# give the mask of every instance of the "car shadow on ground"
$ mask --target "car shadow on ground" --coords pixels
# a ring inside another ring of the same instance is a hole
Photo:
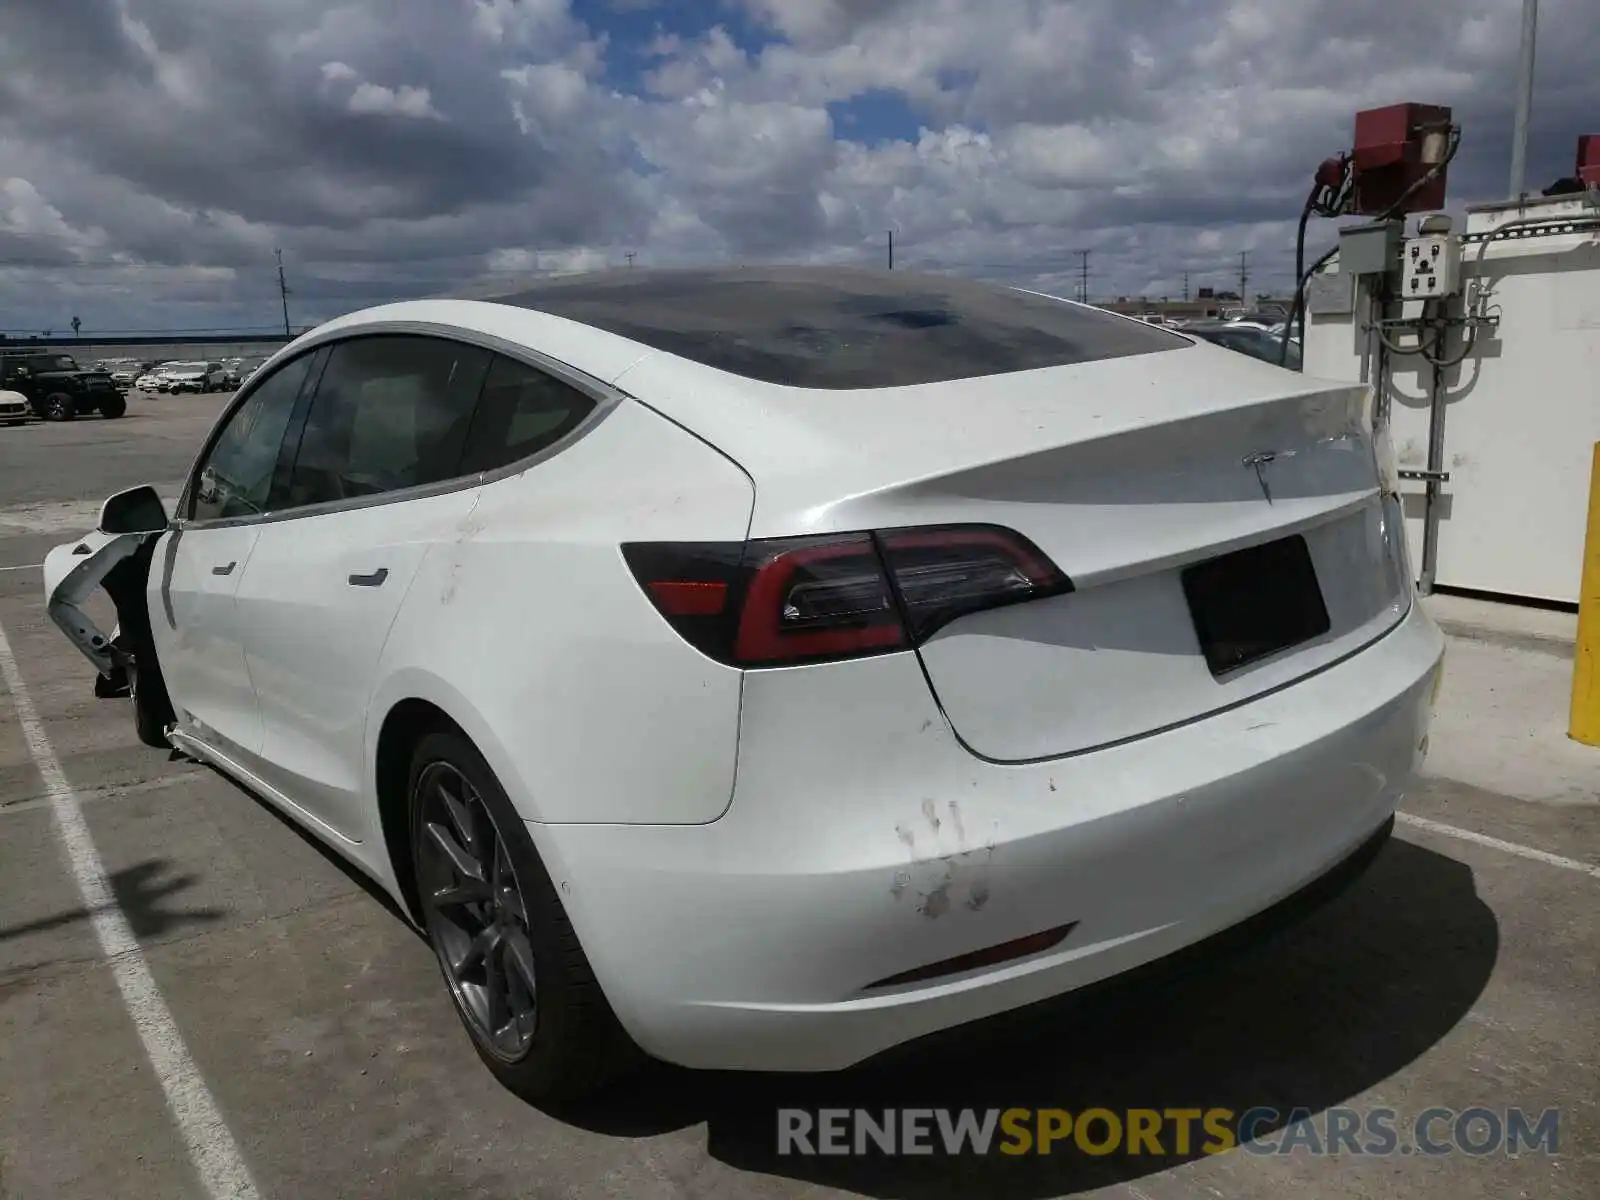
[[[1197,1122],[1189,1152],[1177,1154],[1172,1133],[1164,1133],[1163,1154],[1087,1156],[1066,1140],[1047,1155],[946,1156],[934,1131],[934,1155],[911,1158],[779,1155],[779,1108],[831,1108],[1068,1109],[1228,1109],[1236,1116],[1266,1105],[1283,1115],[1254,1126],[1257,1139],[1283,1128],[1291,1112],[1343,1105],[1411,1064],[1449,1033],[1482,993],[1497,958],[1497,920],[1476,894],[1469,867],[1415,845],[1392,839],[1354,885],[1284,926],[1283,915],[1091,997],[1051,1001],[1010,1017],[967,1027],[844,1073],[805,1077],[696,1073],[657,1065],[561,1118],[589,1130],[634,1138],[705,1123],[709,1154],[731,1166],[874,1196],[925,1199],[981,1196],[1021,1200],[1074,1193],[1137,1179],[1197,1158],[1205,1137]]]

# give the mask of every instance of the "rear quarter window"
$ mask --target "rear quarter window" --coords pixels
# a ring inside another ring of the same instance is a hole
[[[1191,343],[1167,330],[1088,307],[987,283],[919,273],[818,268],[771,268],[726,270],[626,271],[552,281],[524,291],[487,298],[574,320],[714,368],[762,382],[821,389],[862,389],[934,383],[1177,350]]]
[[[464,469],[475,472],[496,470],[545,450],[575,430],[595,408],[594,401],[570,385],[521,362],[496,355],[480,395],[463,456]]]

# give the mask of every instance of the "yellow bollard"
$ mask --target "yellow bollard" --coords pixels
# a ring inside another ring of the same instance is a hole
[[[1586,535],[1579,593],[1579,614],[1575,648],[1569,732],[1571,738],[1586,745],[1600,747],[1600,442],[1595,445],[1591,473]]]

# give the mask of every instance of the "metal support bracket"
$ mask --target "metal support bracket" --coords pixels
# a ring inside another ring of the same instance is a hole
[[[1450,481],[1450,473],[1446,471],[1436,471],[1401,469],[1397,473],[1401,480],[1423,481],[1444,483]]]
[[[1441,326],[1453,328],[1497,328],[1500,322],[1499,315],[1467,315],[1463,316],[1435,317],[1391,318],[1375,323],[1377,327],[1387,330],[1417,330]]]
[[[1590,216],[1572,216],[1522,224],[1509,228],[1500,228],[1461,234],[1461,241],[1465,246],[1488,241],[1508,241],[1577,234],[1594,231],[1600,223],[1600,217]]]

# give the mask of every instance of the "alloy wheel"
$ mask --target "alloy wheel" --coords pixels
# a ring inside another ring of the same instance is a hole
[[[526,1056],[537,1022],[537,986],[526,904],[503,837],[486,803],[462,772],[448,762],[431,762],[418,777],[413,801],[419,814],[417,857],[418,880],[429,934],[459,1008],[490,1053],[510,1063]]]

